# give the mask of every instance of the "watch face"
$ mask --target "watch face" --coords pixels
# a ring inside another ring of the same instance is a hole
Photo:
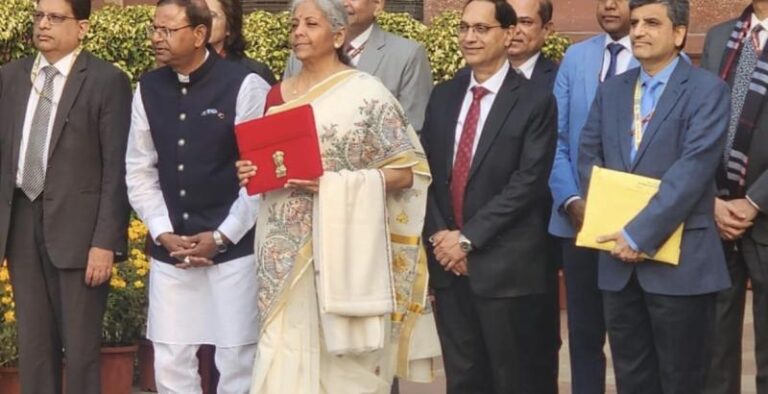
[[[467,252],[471,250],[471,245],[467,242],[460,242],[459,245],[463,251]]]

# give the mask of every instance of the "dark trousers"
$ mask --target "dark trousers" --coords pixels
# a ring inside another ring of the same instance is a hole
[[[605,345],[606,331],[603,309],[603,298],[602,293],[598,288],[598,254],[596,250],[576,247],[573,239],[563,239],[562,243],[563,257],[563,263],[566,287],[569,345],[571,369],[572,389],[572,394],[603,394],[605,390],[606,364],[606,357],[603,350]]]
[[[14,290],[18,328],[19,364],[22,394],[54,394],[62,392],[62,358],[66,357],[66,393],[100,394],[100,356],[102,319],[106,305],[108,282],[96,288],[85,286],[85,269],[59,269],[54,266],[46,249],[43,233],[43,213],[41,197],[32,203],[22,192],[17,190],[14,196],[7,251],[7,256],[11,280]]]
[[[557,328],[548,294],[533,295],[507,298],[486,298],[475,295],[471,289],[467,277],[455,278],[450,287],[435,290],[436,316],[445,365],[448,394],[544,394],[557,393]]]
[[[645,394],[699,394],[703,392],[707,370],[711,361],[711,344],[714,324],[715,294],[688,296],[669,296],[646,293],[641,287],[634,274],[625,288],[617,292],[604,291],[604,302],[608,335],[612,354],[618,393]]]
[[[742,338],[747,278],[751,279],[753,298],[753,311],[756,367],[757,371],[757,393],[768,394],[768,246],[758,244],[747,237],[740,242],[739,250],[729,256],[728,266],[732,282],[732,287],[717,294],[715,334],[713,345],[713,357],[707,378],[705,394],[741,394]]]

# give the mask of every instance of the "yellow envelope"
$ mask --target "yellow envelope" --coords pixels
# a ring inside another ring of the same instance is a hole
[[[659,189],[660,180],[623,172],[606,169],[595,166],[592,171],[583,226],[577,237],[576,245],[591,248],[608,251],[613,249],[615,242],[597,243],[596,239],[600,236],[607,235],[620,231],[644,208]],[[680,256],[680,248],[683,230],[682,223],[653,257],[643,256],[649,259],[674,265],[678,264]]]

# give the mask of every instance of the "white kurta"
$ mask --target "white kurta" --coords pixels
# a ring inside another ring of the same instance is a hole
[[[220,347],[232,347],[256,343],[259,336],[255,256],[250,255],[210,267],[183,269],[152,259],[150,271],[149,292],[149,311],[147,325],[147,338],[154,342],[182,345],[195,344],[211,344]]]
[[[147,337],[154,342],[180,345],[211,344],[222,347],[230,347],[256,343],[258,338],[256,260],[253,254],[210,267],[182,269],[155,260],[151,260]],[[166,232],[174,232],[160,185],[157,164],[158,160],[140,90],[138,85],[133,101],[132,116],[126,159],[126,177],[129,199],[138,216],[145,222],[153,239]],[[258,196],[249,196],[242,187],[239,196],[231,206],[229,214],[216,228],[236,244],[255,225],[259,201]],[[249,74],[242,82],[237,96],[235,119],[236,124],[262,116],[269,85],[257,74]],[[188,81],[188,76],[178,75],[180,81]]]

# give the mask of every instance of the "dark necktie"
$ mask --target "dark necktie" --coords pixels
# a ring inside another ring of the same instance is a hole
[[[45,66],[41,70],[45,76],[43,88],[39,93],[39,99],[33,117],[29,133],[27,144],[21,185],[21,189],[30,200],[35,200],[43,191],[45,179],[45,170],[43,164],[43,157],[47,140],[51,112],[53,105],[53,81],[58,72],[56,68],[52,66]]]
[[[741,115],[751,83],[754,71],[758,63],[759,53],[759,34],[762,29],[762,25],[757,25],[753,30],[751,35],[746,39],[739,58],[732,88],[731,95],[731,113],[724,157],[724,162],[727,165],[732,149]]]
[[[453,165],[450,186],[455,223],[459,228],[463,227],[463,207],[465,191],[473,154],[473,148],[480,115],[480,103],[482,98],[490,92],[485,88],[480,86],[476,86],[471,89],[473,95],[473,99],[465,118]]]
[[[617,63],[619,53],[624,49],[624,46],[618,43],[612,43],[607,45],[607,50],[609,51],[610,57],[609,68],[608,66],[607,72],[605,76],[604,81],[616,75]]]

